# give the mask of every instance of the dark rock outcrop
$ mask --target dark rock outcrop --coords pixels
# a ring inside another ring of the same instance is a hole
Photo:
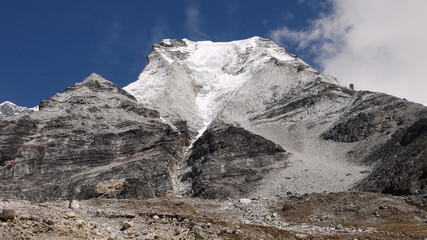
[[[366,139],[370,137],[379,138],[383,137],[397,130],[406,121],[410,122],[417,118],[416,112],[420,110],[421,106],[406,101],[386,94],[365,92],[355,92],[355,99],[352,103],[341,116],[331,129],[323,134],[323,138],[326,140],[331,140],[339,142],[357,142]]]
[[[413,103],[385,94],[365,92],[357,92],[355,101],[347,109],[334,126],[322,135],[324,139],[340,142],[356,143],[355,148],[351,153],[356,155],[355,161],[373,165],[374,169],[369,176],[357,184],[356,188],[360,190],[379,192],[397,195],[427,195],[426,185],[427,153],[427,109],[421,105]]]
[[[403,128],[393,135],[391,139],[384,145],[367,158],[370,161],[380,161],[375,171],[372,173],[358,185],[359,189],[397,195],[427,195],[427,118],[422,118],[417,121],[407,128]],[[424,199],[424,204],[427,204],[427,199]]]
[[[6,221],[13,220],[16,216],[16,214],[14,210],[12,209],[3,209],[0,213],[0,220],[2,221]]]
[[[192,185],[192,195],[204,198],[211,198],[215,199],[219,198],[238,197],[243,196],[255,187],[257,182],[263,178],[270,170],[274,168],[285,167],[287,155],[285,150],[278,145],[258,135],[252,133],[240,127],[226,126],[212,126],[195,142],[188,160],[188,165],[192,167],[192,171],[182,178],[183,182],[191,179]]]
[[[172,186],[169,169],[181,156],[181,151],[188,141],[188,133],[180,133],[161,120],[157,111],[148,109],[137,103],[134,97],[115,85],[94,73],[84,81],[51,98],[42,101],[39,112],[0,119],[0,196],[41,201],[56,199],[85,199],[94,197],[141,198],[164,196],[172,192]]]
[[[295,138],[295,142],[302,141],[304,135],[312,140],[319,137],[322,144],[336,146],[337,151],[345,151],[347,160],[353,164],[370,166],[373,171],[354,186],[357,190],[379,192],[397,195],[418,195],[422,197],[426,195],[427,141],[427,110],[424,106],[385,94],[362,91],[354,91],[338,85],[324,82],[317,79],[311,83],[292,89],[279,100],[268,102],[265,106],[265,110],[251,117],[251,124],[259,128],[264,125],[282,130],[282,135],[265,131],[270,136],[277,135],[276,139],[284,139],[283,135]],[[291,145],[292,141],[285,141],[283,146]],[[304,148],[312,148],[315,146],[306,144]],[[331,140],[335,143],[327,143]]]

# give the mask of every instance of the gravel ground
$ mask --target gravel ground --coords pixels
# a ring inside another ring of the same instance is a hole
[[[422,207],[408,204],[396,198],[379,194],[347,193],[312,194],[279,196],[269,198],[235,199],[222,201],[191,198],[180,198],[139,200],[135,199],[120,200],[104,199],[93,199],[70,203],[69,201],[60,201],[37,203],[19,200],[0,200],[0,209],[13,209],[16,214],[15,219],[0,222],[0,239],[171,239],[356,239],[423,239],[427,237],[427,213]]]

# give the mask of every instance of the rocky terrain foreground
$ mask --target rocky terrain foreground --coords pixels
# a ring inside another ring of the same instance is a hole
[[[409,204],[395,197],[372,193],[344,192],[346,193],[319,193],[299,195],[273,196],[269,198],[218,200],[210,200],[195,198],[161,198],[141,200],[137,199],[116,200],[110,199],[94,199],[79,201],[56,201],[40,203],[32,203],[27,201],[3,199],[0,203],[0,208],[13,209],[16,215],[13,219],[0,223],[0,239],[150,239],[423,239],[427,238],[427,213],[425,208],[415,204]]]

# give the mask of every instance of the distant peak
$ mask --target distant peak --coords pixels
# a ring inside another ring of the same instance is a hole
[[[4,101],[4,102],[0,104],[0,106],[5,105],[7,105],[18,106],[12,102],[8,101]]]
[[[116,85],[108,80],[105,79],[101,76],[95,73],[93,73],[85,79],[84,80],[83,82],[79,83],[76,84],[75,87],[87,86],[88,87],[92,89],[92,90],[101,88],[101,86],[115,87],[118,88]]]
[[[113,98],[114,94],[122,95],[133,101],[136,101],[135,97],[134,97],[113,83],[105,79],[96,73],[92,73],[92,74],[82,81],[82,82],[74,84],[74,86],[68,88],[62,93],[57,94],[53,97],[43,100],[39,106],[39,110],[40,109],[50,108],[59,104],[63,104],[65,102],[69,102],[71,98],[72,100],[81,103],[82,101],[86,103],[86,100],[80,100],[83,96],[83,99],[94,97],[95,98],[101,97],[105,97],[105,93]]]
[[[9,101],[6,101],[0,104],[0,118],[4,117],[13,116],[18,114],[27,112],[32,111],[34,111],[34,109],[29,109],[25,107],[18,106],[15,104]]]
[[[99,80],[104,81],[108,81],[106,80],[101,76],[95,73],[93,73],[87,77],[83,82],[88,81]]]
[[[86,78],[81,82],[77,83],[73,86],[72,87],[68,87],[65,92],[72,91],[74,91],[83,87],[86,87],[93,91],[98,91],[102,89],[120,88],[113,83],[105,79],[99,75],[95,73],[92,73],[91,75]]]

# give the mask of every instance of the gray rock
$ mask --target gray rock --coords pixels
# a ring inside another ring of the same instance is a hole
[[[243,204],[250,204],[252,201],[249,199],[245,198],[241,198],[240,200],[239,198],[239,202]]]
[[[123,231],[128,229],[132,227],[132,223],[128,222],[129,221],[125,221],[121,223],[121,230]]]
[[[299,234],[295,234],[296,239],[302,240],[305,239],[310,239],[310,236],[306,234],[298,233]]]
[[[192,186],[193,196],[197,196],[205,198],[226,198],[230,197],[234,198],[243,196],[253,190],[258,182],[273,168],[286,167],[286,163],[287,155],[285,150],[278,145],[262,137],[252,133],[242,128],[227,126],[212,126],[195,142],[188,160],[188,165],[192,167],[192,171],[182,178],[182,182],[190,178],[192,182]]]
[[[80,208],[80,205],[77,200],[71,200],[69,204],[69,208],[72,209],[76,209]]]
[[[0,220],[2,221],[6,221],[15,219],[16,215],[15,211],[12,209],[3,209],[0,213]]]
[[[73,212],[66,212],[64,216],[62,217],[66,219],[75,218],[76,216],[77,215]]]
[[[51,219],[45,219],[43,220],[46,224],[51,225],[55,225],[55,222]]]
[[[427,184],[427,158],[427,118],[421,118],[408,127],[403,127],[398,131],[383,145],[369,156],[367,157],[366,161],[376,161],[380,164],[378,164],[375,171],[357,185],[357,188],[362,190],[380,192],[388,194],[401,195],[412,195],[427,196],[427,190],[426,188]]]

